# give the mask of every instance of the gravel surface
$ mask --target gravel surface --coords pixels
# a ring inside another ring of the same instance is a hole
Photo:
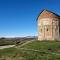
[[[14,45],[8,45],[6,46],[0,46],[0,49],[8,48],[16,46]]]

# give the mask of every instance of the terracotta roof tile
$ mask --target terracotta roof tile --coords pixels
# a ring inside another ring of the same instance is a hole
[[[60,18],[60,16],[52,12],[47,10],[43,10],[39,15],[38,18],[41,18],[39,19],[44,18]]]

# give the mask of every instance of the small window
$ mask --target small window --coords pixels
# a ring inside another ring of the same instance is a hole
[[[48,27],[47,30],[48,32]]]
[[[42,32],[42,29],[40,29],[40,32]]]

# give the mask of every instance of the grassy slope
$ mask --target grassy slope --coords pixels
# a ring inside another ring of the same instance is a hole
[[[19,48],[9,48],[1,50],[0,51],[0,60],[4,60],[2,59],[9,60],[60,60],[60,42],[52,41],[47,41],[49,42],[45,41],[41,41],[43,42],[38,41],[34,41],[32,42],[27,44]]]

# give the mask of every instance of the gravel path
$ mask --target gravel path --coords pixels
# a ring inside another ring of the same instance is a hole
[[[6,46],[0,46],[0,49],[8,48],[16,46],[14,45],[8,45]]]

